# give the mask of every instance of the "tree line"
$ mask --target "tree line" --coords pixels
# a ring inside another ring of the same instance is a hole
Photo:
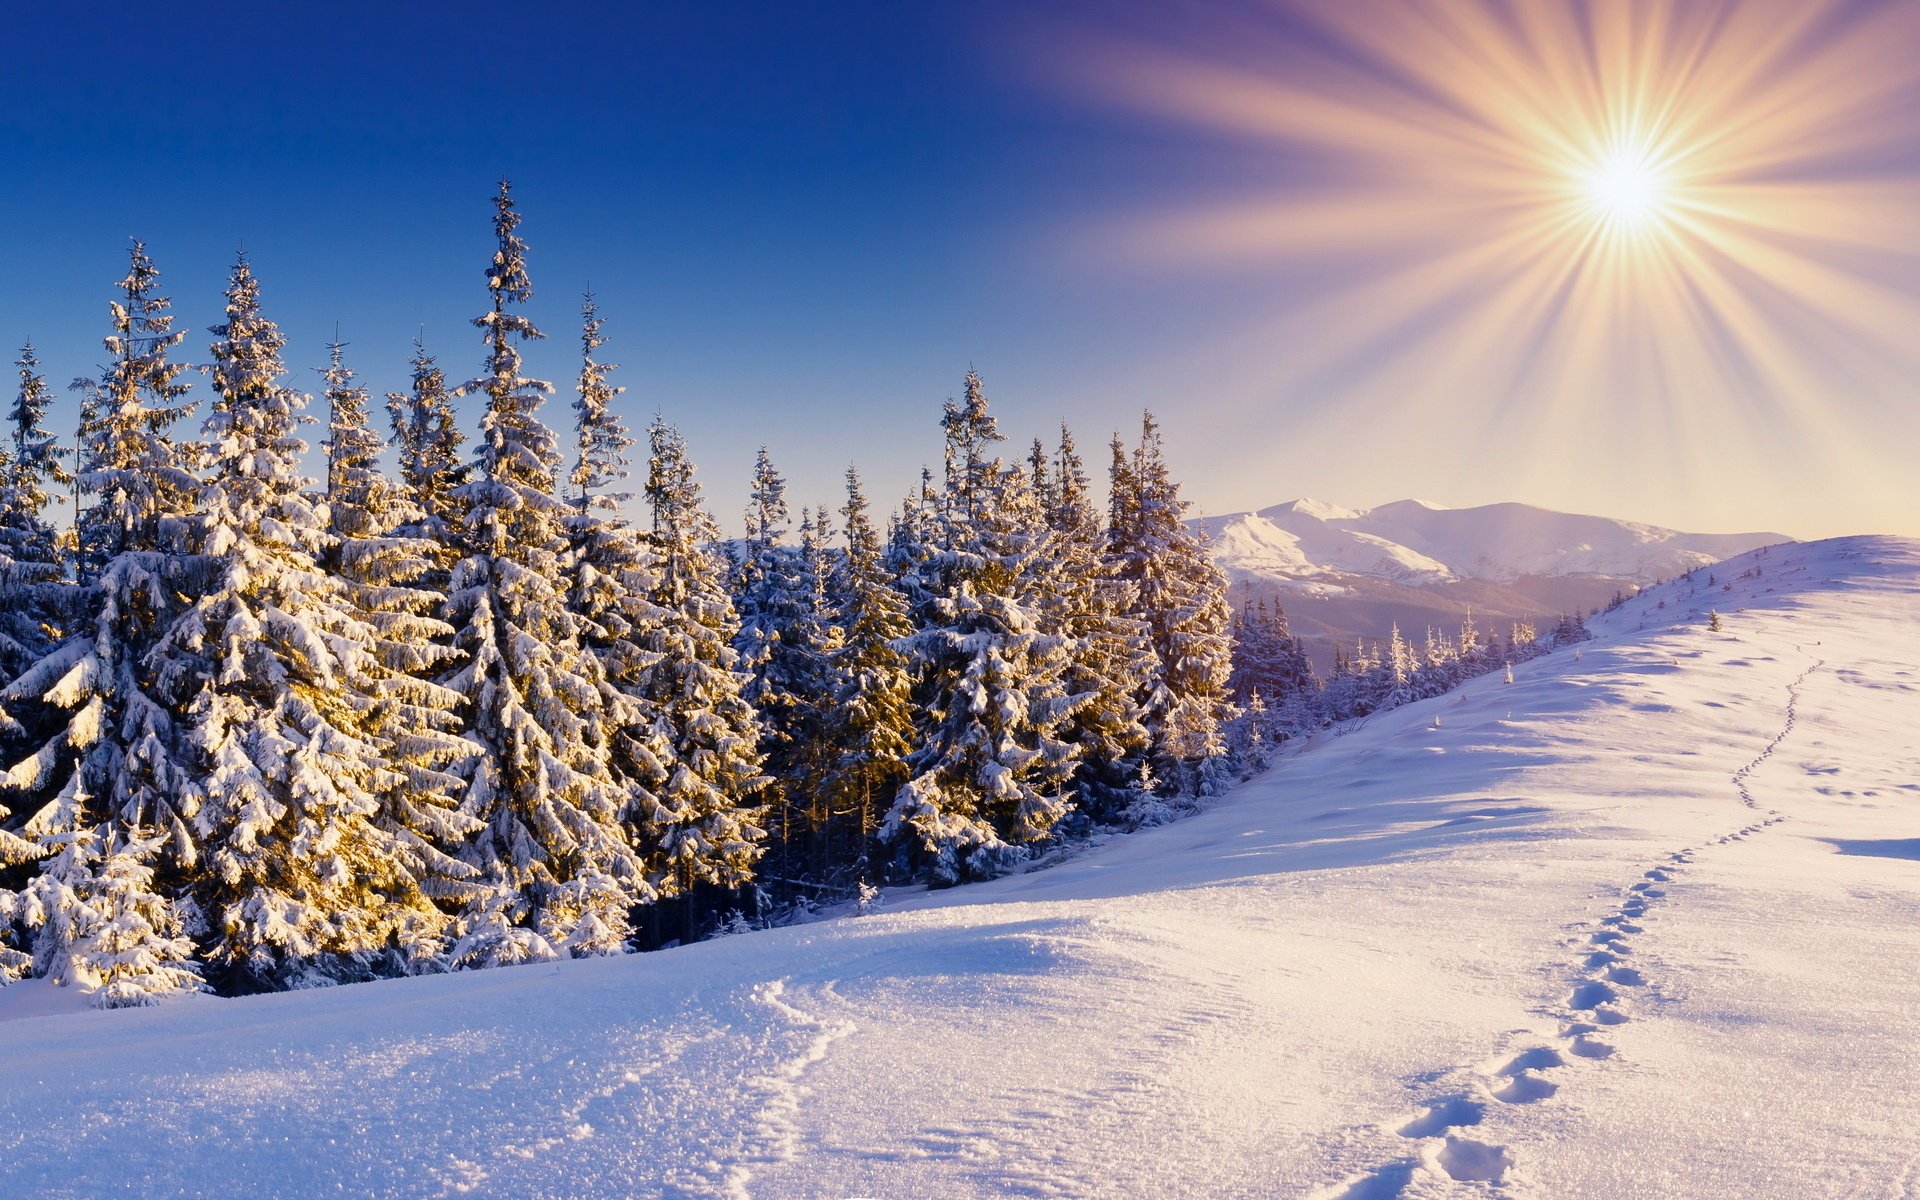
[[[977,373],[942,410],[943,458],[893,512],[877,516],[851,467],[841,501],[791,512],[785,481],[764,449],[753,466],[744,537],[723,541],[681,434],[658,414],[637,439],[623,421],[601,313],[584,297],[569,446],[541,414],[554,386],[526,375],[521,347],[542,335],[522,310],[533,291],[515,200],[504,181],[495,198],[480,372],[458,385],[417,342],[408,390],[384,397],[389,437],[376,429],[376,401],[332,343],[318,418],[287,380],[285,345],[245,254],[234,263],[204,365],[212,400],[192,437],[189,371],[155,265],[137,242],[114,300],[99,378],[77,381],[79,424],[70,450],[46,429],[52,393],[29,346],[0,456],[0,883],[0,976],[41,976],[121,1007],[193,990],[240,993],[651,948],[894,883],[952,884],[994,876],[1091,827],[1153,823],[1262,762],[1271,741],[1403,699],[1396,666],[1347,663],[1323,686],[1277,613],[1232,612],[1224,580],[1192,528],[1151,413],[1134,441],[1111,440],[1104,506],[1070,430],[1010,457]],[[323,427],[324,478],[304,474],[311,424]],[[74,519],[56,531],[47,513],[65,489]],[[646,519],[628,517],[629,481],[639,484]],[[478,436],[468,445],[461,407],[478,410]]]
[[[601,953],[692,937],[786,889],[848,893],[890,882],[952,883],[1002,873],[1067,829],[1219,786],[1229,773],[1231,619],[1221,579],[1189,529],[1151,416],[1132,447],[1115,440],[1104,520],[1071,435],[1010,463],[977,374],[943,411],[944,459],[894,514],[876,517],[852,469],[842,505],[804,510],[795,541],[783,481],[764,452],[755,468],[745,537],[723,543],[679,431],[657,415],[643,434],[645,521],[629,520],[622,492],[637,441],[621,419],[601,314],[584,300],[570,448],[541,416],[553,386],[525,375],[521,347],[541,334],[522,310],[533,291],[512,193],[496,195],[479,374],[458,386],[417,346],[409,391],[385,398],[390,439],[336,340],[323,378],[324,479],[303,475],[310,398],[288,385],[284,346],[246,256],[235,262],[204,367],[212,395],[196,436],[187,436],[190,369],[154,264],[138,242],[116,294],[100,377],[79,382],[78,434],[70,451],[45,426],[52,393],[28,347],[0,470],[0,747],[6,748],[2,970],[84,988],[109,1007],[202,988],[232,993]],[[72,494],[73,523],[56,531],[46,515],[62,488]],[[468,446],[457,408],[479,409],[479,436]]]

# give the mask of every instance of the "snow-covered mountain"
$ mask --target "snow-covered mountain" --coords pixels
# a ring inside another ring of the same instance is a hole
[[[1594,622],[1595,640],[1316,740],[1193,818],[1112,840],[1044,870],[941,892],[894,892],[878,914],[722,938],[670,951],[113,1012],[50,1013],[77,998],[38,979],[0,989],[10,1048],[0,1059],[0,1195],[510,1197],[1549,1197],[1762,1200],[1911,1194],[1920,1152],[1920,751],[1911,735],[1920,691],[1920,542],[1864,538],[1778,547],[1725,564],[1718,580],[1665,584]]]
[[[1426,628],[1455,629],[1470,612],[1486,626],[1514,620],[1550,622],[1562,613],[1589,611],[1641,586],[1757,548],[1790,540],[1777,533],[1692,534],[1629,521],[1557,512],[1514,502],[1452,509],[1409,498],[1360,511],[1305,498],[1253,512],[1198,518],[1191,523],[1211,536],[1215,558],[1235,585],[1235,600],[1266,599],[1280,603],[1324,670],[1336,643],[1351,645],[1356,638],[1384,639],[1395,625],[1417,639]]]
[[[1363,577],[1414,585],[1429,585],[1471,580],[1510,584],[1529,577],[1597,576],[1616,581],[1645,584],[1789,538],[1777,533],[1696,534],[1610,518],[1563,513],[1512,502],[1453,509],[1410,498],[1359,511],[1304,498],[1260,510],[1197,519],[1194,524],[1212,536],[1217,561],[1233,576],[1289,583],[1323,595]]]

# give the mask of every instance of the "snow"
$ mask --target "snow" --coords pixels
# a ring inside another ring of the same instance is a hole
[[[936,893],[894,893],[876,915],[722,939],[668,951],[130,1011],[18,1017],[0,1080],[0,1194],[772,1197],[855,1196],[1793,1197],[1910,1194],[1920,1179],[1920,1008],[1910,998],[1920,952],[1920,542],[1859,538],[1774,548],[1658,588],[1594,623],[1597,640],[1383,715],[1298,751],[1198,816],[1095,846],[1042,871]]]
[[[1786,539],[1783,534],[1694,534],[1633,522],[1563,513],[1510,502],[1456,509],[1410,498],[1359,512],[1316,500],[1296,500],[1254,512],[1199,519],[1197,523],[1214,538],[1216,561],[1229,572],[1286,581],[1321,579],[1337,582],[1341,575],[1361,575],[1421,586],[1466,579],[1510,583],[1524,576],[1592,574],[1644,584]]]

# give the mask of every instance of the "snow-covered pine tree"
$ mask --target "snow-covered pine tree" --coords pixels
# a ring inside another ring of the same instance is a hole
[[[804,870],[818,878],[831,872],[834,814],[823,783],[836,766],[833,718],[834,698],[839,682],[837,656],[845,636],[830,581],[837,568],[828,545],[834,534],[826,506],[803,509],[795,558],[795,605],[791,618],[784,623],[769,672],[797,702],[788,712],[780,754],[769,756],[769,772],[785,773],[787,802],[803,819],[805,853],[799,860]]]
[[[882,830],[908,872],[944,884],[1003,873],[1025,853],[1020,847],[1045,838],[1071,806],[1076,747],[1061,738],[1064,723],[1085,700],[1065,691],[1066,669],[1079,648],[1075,639],[1048,628],[1052,536],[1025,474],[991,453],[1001,436],[976,372],[968,372],[963,399],[945,405],[946,481],[934,521],[935,547],[909,583],[915,602],[917,631],[902,643],[913,665],[918,723],[911,776],[896,797]]]
[[[1414,679],[1416,665],[1411,645],[1403,638],[1397,623],[1391,626],[1390,636],[1374,680],[1370,703],[1373,711],[1383,711],[1403,705],[1416,698]]]
[[[631,843],[644,855],[658,844],[661,807],[658,797],[669,778],[672,755],[661,711],[647,696],[648,672],[659,660],[659,652],[647,648],[664,617],[651,599],[658,575],[651,550],[621,512],[627,495],[606,490],[627,479],[633,438],[612,403],[626,390],[610,382],[614,365],[595,358],[607,340],[594,297],[589,292],[582,301],[582,363],[574,405],[576,459],[570,478],[575,508],[566,518],[570,580],[565,600],[577,623],[582,647],[598,661],[606,720],[603,727],[609,772],[625,801],[622,816]]]
[[[766,869],[779,876],[824,869],[826,811],[816,785],[823,767],[823,709],[831,691],[831,657],[837,639],[825,586],[825,514],[806,513],[799,546],[786,544],[784,526],[791,515],[785,499],[785,483],[763,446],[755,459],[744,536],[738,545],[733,576],[734,597],[741,628],[734,642],[747,681],[743,694],[759,716],[764,768],[771,781],[764,793],[769,863]]]
[[[847,550],[835,601],[842,633],[832,661],[834,681],[831,706],[822,722],[833,757],[817,789],[834,822],[828,853],[833,862],[849,864],[856,882],[871,883],[875,874],[871,861],[874,838],[897,790],[909,778],[914,719],[908,661],[896,645],[913,632],[905,598],[893,584],[857,472],[849,466],[844,518]]]
[[[78,482],[85,498],[76,529],[77,575],[87,591],[75,607],[84,616],[57,646],[0,690],[0,704],[42,704],[63,716],[33,752],[15,762],[3,777],[6,791],[42,805],[23,830],[42,856],[58,856],[79,840],[85,845],[58,866],[59,886],[25,909],[38,970],[64,978],[118,984],[101,1002],[125,1005],[195,987],[175,930],[180,917],[167,893],[198,860],[193,824],[202,796],[197,763],[175,715],[202,681],[175,658],[154,652],[180,611],[204,585],[204,565],[187,552],[197,492],[189,451],[175,444],[167,431],[192,409],[169,352],[185,335],[172,329],[169,300],[157,293],[158,273],[141,243],[134,243],[105,345],[112,360],[100,383],[85,386]],[[85,903],[104,913],[110,938],[92,937],[97,921],[68,906]]]
[[[554,494],[559,461],[554,434],[537,413],[552,385],[523,376],[519,343],[542,335],[516,308],[533,294],[510,186],[503,180],[495,199],[496,252],[486,270],[491,306],[476,320],[488,348],[484,374],[460,392],[486,396],[475,478],[453,493],[465,555],[452,572],[446,614],[463,659],[441,682],[462,696],[465,733],[477,751],[461,770],[466,781],[462,811],[482,825],[459,853],[493,888],[464,909],[453,954],[457,965],[478,966],[555,956],[618,951],[627,939],[630,909],[652,896],[620,820],[625,801],[609,772],[606,725],[609,719],[599,663],[581,645],[578,626],[563,597],[564,516],[568,506]]]
[[[225,321],[213,327],[210,370],[216,400],[204,426],[210,473],[199,495],[199,549],[209,584],[172,625],[154,655],[172,659],[203,682],[182,715],[197,756],[204,802],[193,823],[204,849],[204,868],[192,874],[187,888],[210,927],[206,958],[226,991],[247,991],[371,977],[386,970],[389,951],[424,926],[430,937],[439,915],[415,883],[394,831],[381,825],[382,796],[400,789],[370,728],[375,684],[374,634],[320,561],[328,546],[327,509],[310,497],[300,467],[307,396],[284,385],[283,336],[262,311],[257,279],[243,254],[229,275]],[[356,494],[364,507],[368,484],[339,452],[330,457],[330,485]],[[349,443],[336,415],[333,443],[343,452]],[[336,350],[335,392],[342,390]]]
[[[706,509],[682,435],[659,414],[649,427],[649,469],[645,492],[652,514],[651,544],[658,570],[651,599],[661,620],[646,631],[643,646],[655,659],[644,671],[643,696],[660,715],[669,778],[654,796],[656,807],[649,822],[658,840],[651,848],[650,874],[662,895],[679,897],[680,936],[700,934],[705,891],[737,889],[749,883],[764,846],[759,798],[769,779],[762,773],[756,714],[742,694],[744,684],[733,645],[740,624],[726,585],[726,566],[712,548],[719,529]]]
[[[478,869],[453,855],[478,829],[478,821],[460,811],[463,783],[456,770],[475,750],[461,734],[460,695],[432,680],[456,658],[452,629],[438,614],[444,598],[429,585],[443,577],[444,541],[423,535],[430,527],[407,482],[388,479],[378,467],[384,444],[371,425],[370,396],[344,361],[344,347],[337,340],[329,346],[329,366],[322,371],[328,415],[327,460],[327,535],[320,561],[341,591],[340,601],[372,636],[357,698],[365,733],[381,750],[383,770],[368,784],[380,802],[376,823],[390,838],[409,879],[437,905],[407,905],[395,933],[398,970],[432,970],[443,964],[447,926],[440,906],[456,907],[475,895]]]
[[[440,584],[461,552],[457,528],[464,514],[454,494],[469,478],[469,466],[460,458],[463,440],[443,371],[417,338],[411,363],[411,384],[409,393],[389,393],[386,399],[397,455],[399,480],[419,515],[401,528],[401,532],[430,542],[439,576],[429,581]]]
[[[1129,457],[1116,439],[1107,551],[1116,575],[1137,589],[1133,615],[1144,622],[1159,666],[1145,699],[1146,719],[1154,753],[1164,760],[1163,778],[1178,779],[1189,792],[1211,794],[1225,782],[1220,724],[1232,714],[1227,685],[1231,675],[1232,614],[1225,580],[1209,556],[1202,535],[1184,523],[1185,504],[1166,464],[1159,427],[1151,413],[1145,413],[1139,442]]]
[[[0,474],[0,553],[15,562],[58,567],[57,536],[44,515],[54,487],[71,485],[72,475],[61,462],[68,453],[45,427],[45,416],[52,397],[31,343],[24,345],[17,361],[19,385],[14,404],[9,414],[10,436],[4,449],[4,472]]]
[[[1058,449],[1050,461],[1043,452],[1031,465],[1053,534],[1049,559],[1054,581],[1051,591],[1054,625],[1077,645],[1067,665],[1063,685],[1068,695],[1084,698],[1064,723],[1060,737],[1077,748],[1076,793],[1080,808],[1096,821],[1123,817],[1139,799],[1140,762],[1150,745],[1141,701],[1157,668],[1144,622],[1128,614],[1136,598],[1134,586],[1116,576],[1105,553],[1106,535],[1090,492],[1086,471],[1069,428],[1062,424]]]
[[[611,382],[610,376],[617,364],[599,362],[595,354],[608,343],[595,298],[589,290],[582,298],[582,364],[577,381],[575,402],[576,462],[570,476],[578,511],[586,515],[599,497],[617,502],[625,497],[603,495],[606,488],[626,477],[629,465],[627,454],[635,441],[612,405],[626,389]]]
[[[31,343],[23,346],[18,360],[19,386],[10,416],[11,437],[0,444],[0,676],[10,678],[53,648],[68,618],[68,589],[59,585],[63,570],[55,532],[44,517],[51,487],[72,482],[60,459],[64,452],[44,427],[44,417],[51,395]],[[16,732],[0,725],[0,733]]]
[[[8,906],[23,926],[34,933],[33,972],[60,986],[77,987],[89,993],[95,1008],[117,1008],[151,1005],[166,997],[204,990],[177,909],[156,887],[151,861],[159,855],[162,838],[139,836],[137,830],[107,824],[95,827],[76,815],[88,807],[76,792],[65,819],[50,821],[42,831],[43,844],[50,852],[32,881]]]
[[[733,639],[737,670],[746,678],[741,694],[753,707],[759,722],[759,747],[769,781],[760,798],[764,806],[768,865],[778,875],[791,875],[807,829],[803,812],[787,803],[793,781],[786,760],[793,735],[794,716],[803,699],[792,690],[785,661],[779,661],[783,631],[795,620],[801,601],[795,550],[784,541],[791,512],[785,497],[785,483],[764,445],[756,453],[744,519],[744,535],[733,548],[730,583],[739,628]]]

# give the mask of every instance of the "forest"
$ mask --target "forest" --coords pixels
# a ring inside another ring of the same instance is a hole
[[[288,385],[284,342],[245,254],[235,262],[203,365],[189,364],[155,265],[137,242],[113,302],[100,378],[75,381],[80,417],[70,447],[46,427],[53,394],[29,345],[0,458],[0,796],[1,972],[79,987],[110,1008],[201,990],[233,994],[644,949],[806,916],[827,904],[871,905],[886,884],[949,885],[1001,875],[1096,830],[1159,824],[1267,763],[1279,742],[1421,697],[1586,636],[1577,616],[1540,638],[1528,627],[1357,646],[1321,681],[1277,608],[1240,606],[1186,514],[1155,417],[1111,443],[1102,498],[1070,430],[1011,455],[976,372],[941,410],[942,459],[898,506],[877,514],[852,466],[841,501],[793,512],[770,452],[753,463],[743,537],[723,539],[682,436],[663,416],[631,433],[595,299],[584,297],[569,444],[541,414],[555,387],[523,374],[532,286],[516,203],[504,181],[495,199],[479,374],[458,384],[418,345],[408,391],[385,397],[385,425],[335,340],[319,403]],[[212,391],[195,436],[188,429],[196,372]],[[309,478],[307,426],[323,428],[314,474]]]

